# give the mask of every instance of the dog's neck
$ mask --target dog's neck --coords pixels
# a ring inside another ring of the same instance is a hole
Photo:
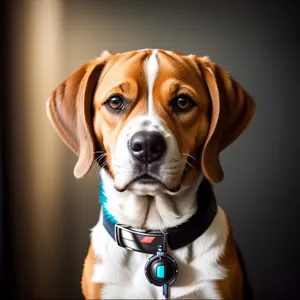
[[[114,187],[113,180],[112,178],[106,170],[102,169],[100,173],[102,186],[107,199],[105,205],[108,212],[120,223],[128,225],[133,227],[147,229],[165,229],[170,227],[177,226],[187,221],[197,210],[197,190],[203,178],[200,174],[192,186],[188,187],[183,187],[178,193],[171,195],[163,193],[159,193],[153,196],[140,196],[131,191],[118,192]]]

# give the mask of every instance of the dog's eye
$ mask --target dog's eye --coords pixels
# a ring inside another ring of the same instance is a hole
[[[184,94],[181,94],[177,96],[171,101],[171,104],[175,113],[185,113],[187,112],[193,107],[195,103],[192,98],[188,95]]]
[[[125,105],[123,97],[122,97],[119,95],[113,95],[107,99],[105,103],[106,107],[112,111],[117,112],[123,112],[125,109]]]

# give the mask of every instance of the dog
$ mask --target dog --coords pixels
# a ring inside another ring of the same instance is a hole
[[[78,157],[73,173],[76,178],[82,178],[89,170],[95,161],[99,161],[101,183],[100,190],[101,211],[99,221],[91,232],[91,242],[83,267],[81,286],[85,299],[158,299],[162,297],[176,299],[246,299],[247,281],[239,251],[235,243],[230,222],[225,212],[216,204],[212,185],[222,181],[224,176],[219,157],[220,153],[240,136],[252,119],[256,105],[251,96],[224,70],[207,56],[185,55],[171,51],[147,49],[114,54],[104,51],[101,56],[84,64],[57,87],[48,99],[46,107],[48,117],[61,138]],[[156,240],[160,242],[152,247],[151,243]]]

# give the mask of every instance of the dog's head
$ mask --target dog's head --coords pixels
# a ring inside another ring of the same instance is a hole
[[[86,174],[97,157],[102,157],[108,171],[111,175],[116,189],[122,191],[127,189],[142,195],[151,195],[162,189],[167,192],[177,192],[181,187],[191,185],[200,172],[211,182],[219,182],[224,178],[219,159],[220,152],[237,138],[247,126],[253,115],[255,106],[253,100],[231,76],[220,67],[212,62],[206,57],[187,56],[168,51],[147,49],[114,55],[106,52],[100,57],[83,65],[54,90],[47,103],[47,113],[53,125],[66,143],[79,157],[74,170],[75,177],[80,178]]]

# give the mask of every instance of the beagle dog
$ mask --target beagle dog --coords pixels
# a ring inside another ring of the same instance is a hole
[[[52,124],[62,139],[79,157],[74,169],[74,177],[81,178],[88,172],[94,162],[98,162],[100,166],[100,191],[101,211],[99,221],[92,230],[90,246],[84,262],[81,286],[85,299],[158,299],[162,297],[176,299],[245,299],[246,280],[241,259],[233,237],[230,221],[223,210],[216,204],[212,184],[222,181],[223,173],[219,158],[220,152],[237,139],[252,119],[255,109],[255,104],[251,96],[225,71],[207,57],[198,57],[194,55],[183,55],[172,51],[145,49],[111,55],[107,50],[99,57],[82,65],[53,91],[47,102],[47,114]]]

